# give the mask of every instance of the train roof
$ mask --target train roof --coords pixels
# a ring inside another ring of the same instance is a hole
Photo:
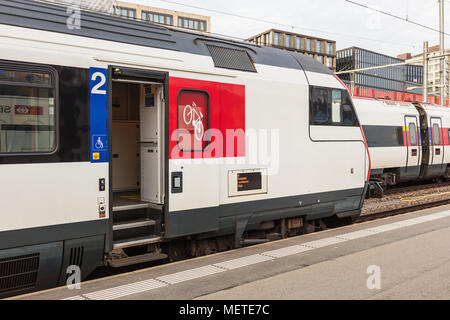
[[[426,103],[418,101],[411,102],[407,101],[403,101],[391,100],[374,98],[353,96],[355,97],[352,97],[353,101],[371,101],[380,103],[387,107],[414,107],[414,104],[418,104],[420,105],[426,109],[433,110],[442,110],[446,112],[450,111],[450,108],[446,106],[428,103]]]
[[[0,0],[0,24],[60,33],[143,46],[214,57],[210,47],[213,46],[230,49],[226,54],[247,52],[255,64],[266,65],[332,75],[333,74],[327,67],[308,56],[303,54],[280,49],[259,46],[243,42],[226,39],[207,34],[184,31],[140,21],[129,20],[110,15],[83,10],[81,12],[81,29],[67,28],[67,7],[58,5],[26,0]],[[222,56],[217,58],[230,60],[237,64],[235,69],[239,70],[239,56],[233,57]],[[249,71],[243,63],[241,71]]]

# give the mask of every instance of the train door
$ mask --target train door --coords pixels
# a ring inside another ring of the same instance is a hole
[[[167,165],[165,132],[168,109],[166,105],[166,89],[168,85],[168,75],[165,73],[117,67],[111,67],[110,120],[112,128],[110,134],[112,153],[111,161],[112,203],[112,249],[123,251],[126,256],[158,250],[158,244],[162,241],[166,207],[165,198],[165,190],[167,183],[167,177],[164,172]],[[146,256],[138,258],[146,260]],[[131,259],[127,264],[136,260]],[[122,261],[120,265],[126,262]]]
[[[415,168],[419,170],[421,154],[419,138],[418,125],[418,121],[416,116],[406,116],[405,119],[406,136],[407,144],[406,142],[407,148],[407,164],[406,166],[408,169]]]
[[[431,164],[432,166],[437,165],[442,165],[443,163],[444,153],[442,127],[442,120],[439,118],[430,118],[430,131],[431,149],[432,153]]]

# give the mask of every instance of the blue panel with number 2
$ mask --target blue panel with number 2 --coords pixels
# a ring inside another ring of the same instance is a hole
[[[95,163],[108,162],[109,160],[108,123],[108,103],[109,99],[108,90],[108,70],[99,68],[90,68],[90,122],[91,144],[91,162]]]

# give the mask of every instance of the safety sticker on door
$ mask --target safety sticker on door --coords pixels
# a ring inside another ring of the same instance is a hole
[[[90,111],[91,153],[91,162],[109,162],[108,128],[108,70],[99,68],[90,68]]]

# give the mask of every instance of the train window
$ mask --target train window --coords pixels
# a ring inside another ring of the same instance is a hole
[[[342,104],[342,125],[347,126],[359,126],[359,122],[356,115],[350,96],[347,90],[342,90],[342,97],[343,95]]]
[[[319,87],[311,87],[310,94],[310,125],[353,126],[359,126],[358,122],[351,100],[347,90],[334,89]]]
[[[311,91],[311,108],[313,120],[313,124],[318,125],[326,125],[330,123],[328,108],[329,90],[325,88],[313,88]]]
[[[448,130],[448,138],[450,142],[450,130]]]
[[[341,90],[332,90],[332,122],[335,123],[341,123],[342,120],[341,115],[342,95],[342,94]]]
[[[51,75],[46,73],[40,73],[23,71],[19,71],[1,70],[0,68],[0,82],[11,82],[25,84],[42,85],[46,85],[51,86]]]
[[[417,137],[416,124],[414,123],[410,123],[409,125],[409,129],[410,143],[412,146],[416,146],[417,144]]]
[[[40,72],[28,71],[24,68],[0,67],[0,154],[7,154],[30,153],[52,153],[56,148],[55,86],[55,79],[53,72]]]
[[[178,95],[178,145],[181,150],[186,152],[199,151],[205,150],[209,142],[209,134],[208,132],[210,120],[209,118],[210,100],[209,94],[205,91],[199,90],[181,89]]]
[[[433,135],[434,145],[440,145],[440,129],[438,124],[433,124]]]

